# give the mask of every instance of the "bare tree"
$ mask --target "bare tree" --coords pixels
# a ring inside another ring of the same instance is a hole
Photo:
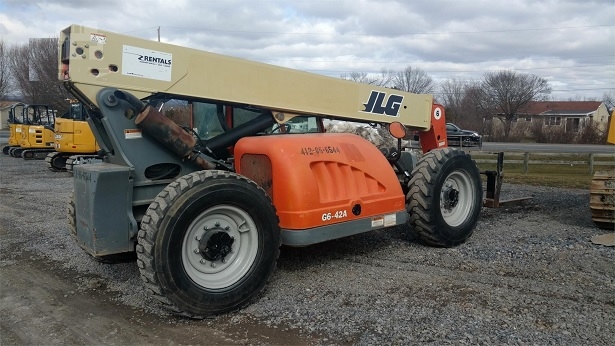
[[[340,77],[343,79],[377,86],[381,86],[385,87],[390,85],[394,75],[394,71],[382,68],[379,75],[369,74],[362,72],[351,72],[348,74],[342,74]]]
[[[29,43],[15,46],[9,51],[10,63],[17,89],[21,92],[25,102],[35,104],[45,104],[57,110],[61,113],[69,107],[68,103],[64,100],[68,97],[68,93],[62,88],[57,76],[58,38],[38,38],[36,39],[30,39]]]
[[[475,130],[485,134],[489,132],[490,129],[488,127],[491,122],[485,121],[492,117],[493,113],[488,109],[484,108],[482,100],[484,96],[484,94],[481,81],[470,81],[466,83],[462,105],[463,113],[461,125],[464,125],[466,128]]]
[[[446,117],[448,122],[453,122],[462,127],[468,129],[475,130],[481,133],[485,133],[485,119],[490,114],[481,108],[480,98],[482,94],[481,90],[480,83],[472,80],[468,81],[462,81],[454,79],[450,79],[443,82],[440,86],[439,93],[436,100],[446,107]]]
[[[58,38],[39,38],[37,39],[30,39],[29,43],[31,64],[31,78],[36,80],[36,84],[38,89],[38,94],[40,98],[38,102],[46,104],[57,110],[64,110],[68,108],[68,103],[64,100],[68,97],[68,93],[62,88],[61,83],[58,78]]]
[[[504,130],[504,137],[508,139],[513,122],[516,118],[518,111],[528,104],[531,101],[539,99],[539,95],[551,93],[551,89],[545,79],[534,75],[526,74],[520,74],[514,71],[485,72],[482,82],[482,97],[480,97],[480,105],[482,109],[488,110],[495,116],[502,121]]]
[[[605,105],[610,114],[615,108],[615,91],[609,91],[604,93],[602,97],[602,101]]]
[[[20,45],[15,45],[10,48],[8,55],[9,67],[11,71],[13,81],[17,90],[21,95],[25,103],[33,103],[36,98],[36,93],[30,80],[30,66],[28,45]]]
[[[445,106],[446,110],[446,115],[447,121],[454,122],[458,122],[464,112],[463,104],[466,88],[466,83],[455,79],[447,79],[440,86],[440,91],[436,101]]]
[[[398,72],[392,80],[394,88],[405,91],[415,93],[432,93],[434,89],[434,81],[426,72],[419,68],[415,68],[408,66],[405,70]]]
[[[0,39],[0,100],[4,99],[8,96],[10,89],[10,70],[8,53],[9,53],[8,45],[3,41],[5,40]]]

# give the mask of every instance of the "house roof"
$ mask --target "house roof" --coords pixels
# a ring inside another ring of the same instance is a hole
[[[519,114],[536,115],[582,115],[594,112],[599,108],[602,102],[598,101],[532,101],[525,107],[518,112]]]
[[[3,109],[8,108],[12,105],[19,102],[13,101],[0,101],[0,109]]]

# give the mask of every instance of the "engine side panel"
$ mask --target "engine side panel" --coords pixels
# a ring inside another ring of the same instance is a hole
[[[86,121],[79,121],[71,119],[57,118],[55,125],[55,146],[57,151],[69,153],[96,153],[96,142],[93,134]]]
[[[381,226],[393,225],[397,221],[390,219],[384,220],[382,215],[389,215],[405,210],[404,195],[396,175],[387,160],[375,146],[366,140],[355,134],[297,134],[254,137],[247,137],[240,140],[235,147],[236,168],[237,172],[254,180],[269,193],[278,212],[281,228],[291,230],[300,230],[367,218],[372,218]]]

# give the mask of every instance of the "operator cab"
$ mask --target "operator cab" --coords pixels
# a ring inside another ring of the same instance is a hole
[[[209,141],[259,117],[272,117],[261,109],[255,107],[236,105],[228,105],[220,103],[206,102],[172,98],[160,99],[151,99],[150,103],[160,112],[190,133],[198,140],[206,144]],[[276,123],[264,130],[258,132],[256,136],[265,135],[295,134],[308,133],[324,133],[324,126],[321,118],[314,116],[296,116],[283,123]],[[232,145],[225,150],[215,152],[217,159],[226,159],[233,156]]]

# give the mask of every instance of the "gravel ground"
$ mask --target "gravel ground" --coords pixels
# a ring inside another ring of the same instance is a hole
[[[223,341],[181,339],[162,342],[166,344],[228,343],[233,344],[282,344],[286,343],[371,345],[378,344],[509,344],[612,345],[615,338],[615,248],[596,245],[590,242],[590,237],[606,232],[594,227],[590,217],[588,190],[550,188],[503,184],[502,199],[531,196],[532,200],[519,206],[483,210],[477,229],[467,243],[452,249],[433,248],[422,245],[411,232],[398,228],[377,231],[303,248],[282,248],[277,270],[260,299],[240,312],[202,321],[186,320],[170,316],[148,297],[140,281],[136,262],[108,265],[94,262],[69,238],[64,205],[73,180],[67,173],[50,173],[43,161],[26,161],[0,155],[0,280],[10,280],[8,268],[19,263],[42,266],[59,274],[75,288],[66,295],[97,291],[104,293],[112,303],[129,309],[148,321],[164,320],[178,328],[188,328],[194,334],[222,330],[228,334]],[[21,344],[38,338],[23,339],[12,329],[21,313],[12,302],[18,294],[1,289],[0,312],[3,318],[0,344]],[[83,343],[133,344],[135,339],[116,335],[113,339],[95,338]],[[80,340],[61,336],[49,343],[60,344]],[[233,330],[258,330],[258,339],[249,333],[234,333]],[[103,305],[101,295],[90,295],[95,302]],[[144,344],[156,344],[154,340],[144,339]]]

